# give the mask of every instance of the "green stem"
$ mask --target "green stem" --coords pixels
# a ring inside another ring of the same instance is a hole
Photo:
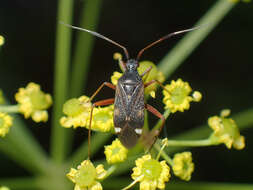
[[[159,159],[160,153],[161,155],[166,161],[166,162],[172,166],[173,165],[173,161],[172,160],[166,153],[166,152],[163,151],[165,150],[161,150],[160,146],[156,143],[155,142],[154,147],[154,148],[159,152],[158,156],[157,155],[158,159]]]
[[[9,178],[5,179],[0,179],[0,188],[1,186],[5,186],[9,187],[12,190],[16,189],[21,190],[31,190],[38,189],[39,187],[37,183],[36,178],[14,178],[8,179]]]
[[[235,3],[232,3],[226,0],[219,0],[196,24],[196,26],[204,26],[197,30],[196,30],[185,35],[185,36],[162,60],[158,66],[160,71],[162,71],[166,78],[172,74],[194,50],[200,43],[200,42],[204,40],[207,36],[217,25],[228,13],[235,5]]]
[[[69,79],[68,78],[69,72],[68,74],[69,68],[70,57],[71,37],[71,29],[67,28],[63,25],[59,24],[58,21],[62,21],[66,23],[71,23],[72,19],[72,12],[74,1],[70,0],[58,0],[58,13],[57,22],[56,43],[55,62],[54,95],[54,101],[53,112],[52,125],[51,146],[51,150],[52,158],[57,162],[62,162],[67,153],[68,148],[69,144],[67,139],[69,130],[65,129],[59,125],[59,120],[62,113],[62,106],[67,98],[67,93],[69,92],[68,83]]]
[[[79,34],[77,41],[76,48],[73,60],[73,70],[71,75],[70,92],[70,97],[77,97],[81,95],[83,91],[83,88],[86,83],[87,78],[88,74],[90,58],[94,43],[94,38],[95,37],[90,34],[83,32]],[[90,30],[96,30],[98,21],[99,14],[102,2],[101,0],[86,0],[85,3],[85,9],[82,14],[81,19],[80,27],[86,28]]]
[[[107,171],[106,176],[103,178],[106,178],[110,176],[118,167],[118,165],[112,165]]]
[[[168,147],[173,146],[180,146],[189,147],[193,147],[208,146],[213,145],[212,141],[209,139],[204,139],[202,140],[168,140]]]
[[[19,105],[0,105],[0,112],[11,113],[19,113]]]
[[[18,163],[23,167],[35,174],[39,174],[37,173],[43,174],[47,173],[47,170],[50,166],[50,164],[46,155],[46,154],[27,128],[23,125],[23,123],[19,117],[15,116],[13,122],[13,126],[10,130],[10,131],[6,136],[4,139],[0,139],[0,150],[7,154],[10,158]]]

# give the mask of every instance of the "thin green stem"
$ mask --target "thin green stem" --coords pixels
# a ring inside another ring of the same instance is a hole
[[[201,140],[168,140],[168,147],[173,146],[179,146],[190,147],[194,147],[207,146],[214,145],[210,139],[205,139]]]
[[[112,165],[107,171],[106,176],[103,178],[106,178],[110,176],[118,167],[118,165]]]
[[[166,78],[172,74],[183,62],[195,49],[207,36],[217,25],[229,12],[235,5],[235,3],[232,3],[226,0],[219,0],[196,24],[196,26],[200,26],[204,25],[200,29],[193,31],[185,35],[185,36],[162,60],[158,66],[160,71],[162,71]]]
[[[160,155],[161,153],[161,155],[166,161],[166,162],[172,166],[173,164],[173,163],[172,159],[168,156],[164,150],[161,150],[160,146],[159,146],[156,142],[154,146],[155,148],[159,153],[159,157]]]
[[[0,105],[0,112],[11,113],[19,113],[19,105]]]
[[[0,187],[2,186],[6,186],[10,188],[10,189],[27,190],[31,190],[38,189],[39,187],[37,183],[37,182],[36,178],[30,178],[26,177],[28,178],[10,178],[12,179],[6,178],[0,179]]]
[[[95,37],[90,34],[82,32],[82,34],[80,31],[77,41],[76,48],[73,60],[73,70],[71,76],[70,97],[77,97],[81,95],[88,76],[89,64],[92,51],[94,44],[94,38]],[[102,2],[101,0],[86,0],[85,3],[85,8],[82,14],[80,26],[84,28],[86,28],[90,30],[96,30],[101,6]]]
[[[67,139],[69,130],[62,128],[59,123],[59,120],[62,113],[62,106],[67,98],[67,93],[69,92],[68,85],[68,81],[70,57],[71,35],[71,29],[65,27],[65,26],[58,23],[60,20],[66,23],[71,23],[73,10],[72,12],[74,1],[70,0],[58,0],[58,12],[57,23],[56,42],[55,62],[54,95],[54,101],[53,112],[52,125],[51,146],[51,150],[52,158],[57,162],[62,162],[66,156],[69,144]]]

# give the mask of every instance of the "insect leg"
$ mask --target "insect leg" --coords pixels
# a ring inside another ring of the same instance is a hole
[[[161,119],[162,121],[162,123],[158,132],[155,136],[155,138],[151,145],[149,149],[151,149],[156,140],[160,134],[163,128],[165,123],[165,119],[163,115],[155,108],[152,106],[148,104],[145,104],[145,108],[154,115]],[[152,134],[152,132],[156,133],[155,132],[154,128],[151,132]]]
[[[143,72],[140,76],[142,77],[148,73],[148,71],[149,73],[152,68],[152,66],[151,66]]]
[[[102,82],[104,83],[99,86],[99,87],[93,94],[90,98],[90,101],[92,101],[92,100],[100,91],[104,86],[106,86],[114,90],[117,88],[112,84],[108,82]]]
[[[167,90],[163,84],[157,80],[152,80],[144,84],[144,88],[145,88],[154,83],[158,83],[158,85],[160,85],[163,89],[167,91]]]
[[[88,138],[88,157],[90,160],[90,148],[91,144],[90,140],[91,136],[91,132],[92,116],[94,107],[99,106],[104,106],[109,105],[114,103],[114,98],[109,98],[111,99],[107,99],[99,101],[98,101],[92,104],[90,115],[89,127]]]

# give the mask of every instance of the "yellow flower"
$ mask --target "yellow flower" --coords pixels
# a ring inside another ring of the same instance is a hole
[[[12,117],[8,115],[5,113],[0,112],[0,137],[4,137],[9,131],[9,129],[12,125]]]
[[[81,97],[77,99],[75,98],[69,100],[65,103],[63,107],[63,112],[68,116],[63,116],[60,120],[60,124],[64,127],[69,128],[73,126],[74,128],[79,127],[85,127],[89,130],[90,114],[92,104],[89,100],[89,97],[85,96],[81,96]],[[110,106],[104,107],[96,107],[93,109],[92,124],[91,129],[96,131],[107,132],[113,129],[113,105]]]
[[[5,40],[4,41],[4,37],[0,35],[0,46],[2,46],[3,45]]]
[[[2,90],[0,88],[0,104],[4,104],[5,102]]]
[[[133,169],[132,177],[135,181],[139,181],[140,183],[140,190],[155,190],[156,188],[163,189],[165,188],[165,182],[169,181],[170,175],[170,169],[168,165],[167,165],[165,161],[160,162],[151,158],[151,155],[147,154],[149,155],[145,155],[141,158],[140,158],[135,161],[136,165]]]
[[[40,86],[39,85],[32,82],[30,82],[27,86],[26,88],[20,88],[18,92],[14,95],[16,100],[19,104],[19,111],[24,114],[24,118],[28,118],[31,116],[34,121],[37,122],[42,122],[40,121],[46,122],[48,119],[48,114],[46,110],[47,109],[52,105],[52,99],[50,95],[51,94],[46,94],[40,90]]]
[[[122,73],[115,71],[111,77],[111,80],[112,84],[117,85],[118,78],[119,79],[122,75]]]
[[[111,145],[107,146],[105,146],[105,150],[104,152],[106,156],[106,159],[109,164],[112,164],[125,161],[127,157],[128,149],[127,149],[123,146],[119,140],[120,139],[117,139],[113,141]]]
[[[174,158],[173,159],[173,167],[172,167],[174,174],[183,180],[189,181],[191,179],[191,175],[194,170],[194,163],[192,163],[192,156],[191,152],[182,152],[184,153],[179,153],[175,154]]]
[[[212,128],[214,132],[213,133],[210,137],[214,144],[218,144],[223,143],[227,146],[227,148],[231,149],[233,145],[234,148],[239,150],[244,148],[245,146],[245,140],[244,136],[242,136],[241,137],[240,132],[234,120],[230,118],[225,118],[230,114],[230,110],[223,110],[221,113],[220,117],[218,116],[214,116],[209,118],[208,121],[208,125]]]
[[[101,164],[99,165],[95,168],[91,161],[89,160],[85,160],[76,168],[78,169],[71,168],[70,172],[67,175],[68,178],[74,183],[75,183],[75,187],[74,190],[102,190],[102,185],[96,180],[103,180],[107,173],[104,169],[103,165]]]
[[[177,81],[172,80],[171,84],[165,86],[165,90],[163,90],[163,92],[164,96],[163,101],[165,105],[165,109],[170,109],[172,113],[175,113],[177,111],[183,112],[184,110],[188,110],[190,107],[190,102],[193,101],[200,101],[202,97],[201,93],[197,91],[193,92],[193,96],[189,96],[189,95],[192,91],[191,87],[190,86],[187,82],[182,81],[182,79],[178,79]]]
[[[139,64],[138,71],[140,75],[144,72],[151,67],[151,70],[142,77],[144,84],[149,82],[153,80],[157,80],[161,83],[163,83],[165,80],[165,78],[162,72],[158,70],[156,66],[153,62],[149,61],[141,61]],[[156,90],[158,86],[158,84],[156,83],[154,83],[145,88],[145,94],[147,94],[154,93]],[[151,95],[153,98],[152,94]]]
[[[69,128],[73,126],[74,128],[79,127],[84,127],[89,125],[89,120],[91,107],[92,105],[90,101],[89,102],[89,97],[85,96],[81,96],[81,97],[77,99],[75,98],[68,100],[63,106],[63,111],[67,116],[65,117],[64,115],[60,120],[60,124],[64,127]]]
[[[104,107],[95,107],[93,111],[92,124],[91,129],[96,131],[107,132],[113,129],[114,126],[113,121],[113,114],[114,106],[112,105]],[[90,121],[90,118],[89,119]],[[88,129],[88,126],[87,127]]]
[[[9,188],[5,186],[1,186],[0,189],[1,190],[11,190]]]

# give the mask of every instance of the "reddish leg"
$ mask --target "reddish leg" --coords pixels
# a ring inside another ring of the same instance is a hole
[[[104,86],[106,86],[114,90],[117,88],[112,84],[108,82],[105,82],[101,85],[100,86],[93,94],[90,98],[90,101],[92,101],[92,100],[100,91]]]
[[[94,107],[99,106],[103,106],[110,105],[114,103],[114,98],[109,98],[111,99],[107,99],[99,101],[98,101],[92,104],[90,116],[89,126],[88,139],[88,156],[90,160],[90,147],[91,143],[90,140],[91,136],[91,132],[92,116]]]
[[[151,72],[149,71],[153,68],[152,67],[151,65],[148,69],[143,72],[140,76],[142,77],[149,72]]]
[[[155,108],[152,106],[148,104],[145,104],[145,108],[154,115],[161,119],[162,120],[162,124],[159,130],[159,131],[155,136],[155,138],[150,147],[149,150],[151,149],[157,138],[160,134],[163,128],[165,123],[165,119],[163,115]]]
[[[167,90],[163,84],[157,80],[152,80],[144,84],[144,88],[145,88],[154,83],[156,83],[162,87],[163,89],[167,91]]]

